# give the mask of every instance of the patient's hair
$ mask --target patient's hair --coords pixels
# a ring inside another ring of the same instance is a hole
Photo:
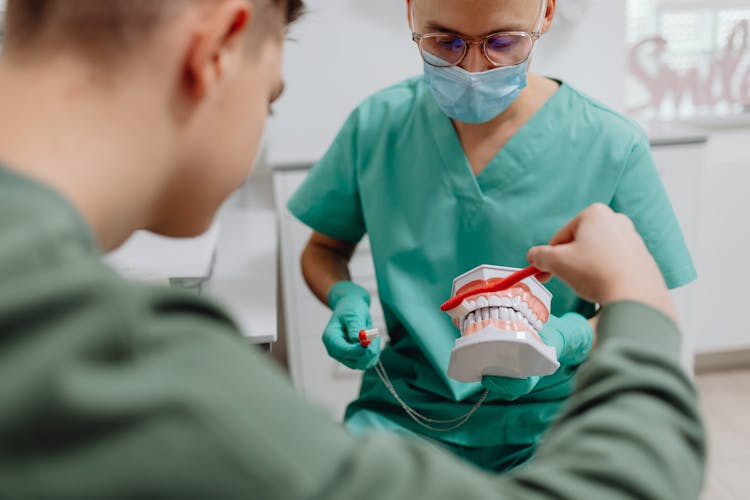
[[[71,45],[92,53],[115,55],[143,37],[174,10],[196,2],[210,2],[219,0],[7,0],[5,45],[8,52],[36,48],[36,43],[43,39],[57,45]],[[282,9],[288,23],[298,19],[304,7],[303,0],[250,0],[257,8],[258,18],[268,15],[268,9]],[[262,27],[265,23],[260,19],[256,19],[258,25]]]

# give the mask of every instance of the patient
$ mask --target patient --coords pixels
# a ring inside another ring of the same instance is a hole
[[[583,297],[603,304],[597,351],[578,373],[575,393],[528,467],[507,476],[487,474],[424,442],[377,434],[359,441],[304,402],[278,370],[259,353],[245,345],[231,319],[216,305],[174,290],[123,281],[99,259],[141,227],[170,236],[192,236],[208,227],[222,201],[241,183],[256,152],[271,103],[280,95],[282,46],[286,26],[301,9],[300,0],[8,0],[6,47],[0,62],[0,432],[0,498],[180,498],[339,499],[654,498],[697,499],[703,476],[705,441],[693,386],[681,371],[678,360],[679,335],[667,291],[654,262],[628,220],[600,206],[590,208],[564,229],[549,246],[530,250],[530,262],[568,282]]]

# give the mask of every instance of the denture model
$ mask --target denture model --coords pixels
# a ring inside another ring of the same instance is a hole
[[[552,295],[535,277],[529,277],[505,290],[487,293],[483,291],[519,270],[514,268],[483,265],[455,279],[452,290],[455,306],[447,311],[461,335],[456,341],[451,355],[448,374],[453,379],[464,382],[478,382],[484,376],[498,376],[524,379],[533,376],[552,375],[559,367],[555,348],[545,344],[539,335],[550,314]],[[465,297],[459,304],[454,298],[460,295]]]

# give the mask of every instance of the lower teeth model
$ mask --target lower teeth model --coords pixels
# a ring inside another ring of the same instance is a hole
[[[552,295],[536,278],[530,277],[507,289],[499,292],[483,292],[494,284],[519,270],[514,268],[483,265],[455,279],[453,283],[452,298],[461,295],[466,297],[459,305],[447,311],[461,335],[452,351],[448,373],[451,378],[464,382],[477,382],[485,375],[523,378],[553,374],[559,367],[555,348],[545,344],[539,335],[550,314]]]

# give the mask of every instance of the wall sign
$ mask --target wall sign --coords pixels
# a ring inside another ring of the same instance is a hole
[[[724,46],[718,50],[702,65],[697,63],[687,70],[678,71],[669,64],[665,57],[669,52],[669,44],[664,38],[656,36],[642,40],[631,48],[629,56],[630,73],[645,90],[647,96],[642,103],[629,109],[632,114],[648,114],[661,118],[677,118],[689,115],[735,113],[750,109],[750,22],[744,19],[732,29]]]

